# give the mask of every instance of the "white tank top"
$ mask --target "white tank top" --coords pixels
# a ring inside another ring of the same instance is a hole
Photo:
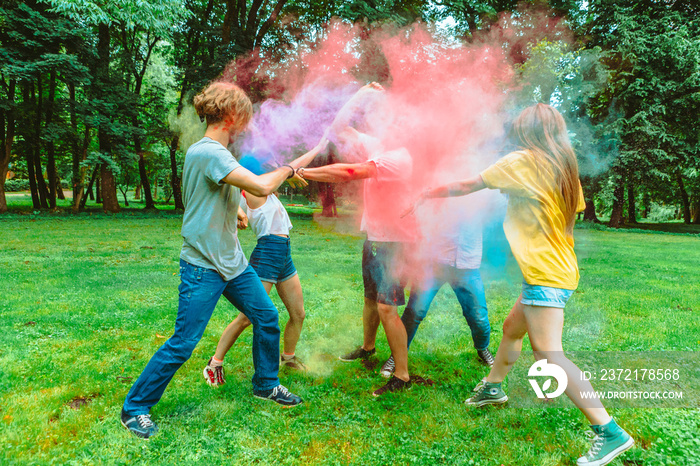
[[[251,230],[255,233],[257,239],[271,234],[284,235],[289,235],[289,232],[292,228],[292,224],[286,210],[278,198],[273,194],[267,196],[265,203],[261,206],[255,209],[250,208],[244,198],[241,202],[242,206],[248,217]]]

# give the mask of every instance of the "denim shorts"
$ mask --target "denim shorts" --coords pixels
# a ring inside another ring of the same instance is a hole
[[[404,244],[396,242],[377,242],[366,240],[363,247],[362,266],[362,271],[364,286],[364,297],[382,304],[387,304],[393,306],[400,306],[405,304],[404,289],[405,285],[399,277],[402,266],[402,256],[404,252]]]
[[[563,309],[575,290],[570,290],[544,286],[532,285],[523,282],[522,287],[522,293],[520,302],[525,305],[533,306],[557,308]]]
[[[273,235],[267,235],[258,239],[257,244],[250,257],[249,262],[262,281],[273,283],[277,283],[285,281],[293,277],[297,272],[291,257],[290,238]]]

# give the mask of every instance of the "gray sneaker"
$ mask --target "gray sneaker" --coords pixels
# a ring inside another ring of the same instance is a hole
[[[606,465],[612,461],[618,456],[633,446],[634,441],[628,433],[622,429],[613,420],[605,426],[591,426],[593,433],[586,432],[591,440],[591,448],[586,454],[577,460],[577,466],[601,466]]]
[[[150,418],[150,414],[136,415],[133,416],[129,415],[122,409],[120,417],[121,423],[128,431],[137,437],[142,438],[147,440],[158,432],[158,427]]]
[[[390,356],[390,357],[382,366],[380,371],[380,375],[385,378],[390,378],[393,374],[395,370],[395,362],[393,356]]]
[[[482,385],[477,390],[474,395],[467,399],[465,402],[468,406],[480,407],[489,404],[503,404],[509,399],[499,384],[495,384],[488,382],[479,383]]]

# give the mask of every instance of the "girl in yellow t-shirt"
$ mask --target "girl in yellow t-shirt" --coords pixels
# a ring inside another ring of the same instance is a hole
[[[470,406],[505,403],[508,398],[500,385],[520,355],[524,335],[528,333],[537,363],[530,369],[545,372],[565,372],[566,377],[558,377],[559,389],[565,386],[565,393],[590,421],[595,435],[590,451],[576,461],[579,466],[603,466],[634,445],[634,441],[609,415],[597,396],[584,397],[595,392],[578,367],[564,356],[562,347],[563,309],[578,284],[579,274],[574,248],[573,231],[576,213],[585,207],[579,180],[577,161],[569,139],[564,119],[556,109],[544,104],[538,104],[524,110],[514,122],[513,133],[520,150],[506,156],[474,178],[460,181],[425,191],[415,203],[422,203],[425,199],[466,195],[485,188],[498,189],[509,195],[504,229],[514,255],[524,276],[522,291],[504,323],[502,339],[491,372],[475,389],[475,394],[465,401]],[[539,397],[545,396],[540,389]]]

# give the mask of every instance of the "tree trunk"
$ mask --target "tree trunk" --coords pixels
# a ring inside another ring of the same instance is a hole
[[[87,173],[87,168],[81,164],[86,160],[90,139],[90,128],[86,125],[83,145],[80,151],[80,155],[74,153],[73,160],[73,174],[74,178],[73,185],[73,213],[78,213],[85,204],[85,177]],[[90,199],[94,199],[92,192],[92,184],[93,180],[90,181]],[[74,150],[78,151],[77,139]],[[77,123],[75,136],[77,137]]]
[[[585,199],[586,206],[584,211],[583,220],[592,222],[597,223],[601,223],[597,216],[595,204],[593,198],[589,199]]]
[[[101,176],[102,163],[101,162],[98,166],[98,174],[96,178],[95,193],[95,201],[98,205],[103,203],[102,192],[101,185],[102,187]]]
[[[97,49],[100,62],[100,72],[99,77],[101,93],[106,93],[109,82],[110,46],[110,29],[108,24],[102,23],[98,25],[98,42]],[[116,213],[120,211],[120,207],[118,202],[115,177],[110,167],[107,163],[102,163],[100,169],[101,192],[103,209],[105,212]],[[111,147],[109,137],[101,124],[98,133],[99,149],[103,157],[110,157]]]
[[[143,188],[144,199],[146,204],[144,208],[147,209],[156,209],[152,195],[150,186],[150,182],[147,175],[143,153],[141,150],[140,141],[135,141],[135,147],[138,151],[139,157],[138,163],[139,173],[139,177],[141,184]]]
[[[34,89],[32,84],[32,101],[35,105],[35,110],[34,114],[35,120],[33,139],[33,154],[34,170],[36,178],[37,186],[41,207],[47,209],[49,208],[48,200],[49,196],[49,192],[43,175],[43,171],[41,165],[41,120],[43,101],[43,97],[41,75],[38,75],[36,84],[37,84],[36,94],[34,94]]]
[[[695,224],[700,224],[700,196],[696,196],[695,201],[693,204],[693,219],[692,223]]]
[[[332,184],[328,183],[319,183],[319,195],[322,206],[322,211],[321,215],[325,217],[337,217],[337,211],[334,192]]]
[[[98,169],[98,167],[95,167],[94,169],[88,185],[86,189],[88,195],[82,197],[79,209],[83,209],[89,196],[90,200],[94,200],[93,189],[93,185],[97,175]]]
[[[134,200],[141,200],[140,191],[141,193],[141,186],[139,185],[137,185],[134,190]]]
[[[66,200],[63,190],[60,179],[57,175],[55,179],[57,198],[61,200]]]
[[[41,208],[41,204],[36,180],[33,156],[33,145],[25,138],[24,145],[25,153],[25,157],[28,173],[33,209],[37,210]],[[33,85],[29,82],[25,82],[22,88],[23,103],[28,108],[31,104],[31,100],[30,96],[33,92]],[[28,128],[31,127],[31,119],[30,112],[27,111],[20,127]]]
[[[622,224],[624,220],[623,216],[624,198],[624,181],[622,178],[618,178],[616,187],[615,187],[613,195],[613,202],[611,216],[608,226],[615,228],[619,228]]]
[[[644,192],[642,200],[643,204],[642,218],[646,219],[649,216],[651,207],[651,200],[650,196],[648,192]]]
[[[677,181],[679,186],[679,190],[681,197],[683,208],[683,215],[684,223],[689,224],[691,223],[691,217],[690,202],[688,194],[685,187],[682,175],[679,170],[676,174]]]
[[[11,79],[8,86],[7,95],[9,106],[9,111],[1,110],[0,111],[3,136],[2,141],[2,151],[0,154],[0,214],[8,211],[5,193],[5,183],[12,151],[14,139],[15,125],[15,112],[14,105],[16,85],[16,79]]]
[[[176,154],[179,143],[179,136],[175,135],[171,143],[170,150],[171,185],[173,198],[175,203],[175,208],[179,210],[184,210],[184,204],[182,199],[181,182],[178,172]]]
[[[57,206],[56,201],[58,195],[56,182],[57,178],[55,158],[55,146],[53,141],[47,142],[47,173],[49,184],[49,205],[51,209],[56,209]],[[50,76],[48,102],[46,108],[46,113],[45,128],[51,124],[53,117],[53,109],[55,100],[56,82],[56,71],[51,71]],[[62,192],[60,197],[63,197]]]
[[[632,176],[628,177],[627,188],[628,212],[628,222],[632,224],[637,224],[636,215],[636,206],[633,181],[632,180]]]

